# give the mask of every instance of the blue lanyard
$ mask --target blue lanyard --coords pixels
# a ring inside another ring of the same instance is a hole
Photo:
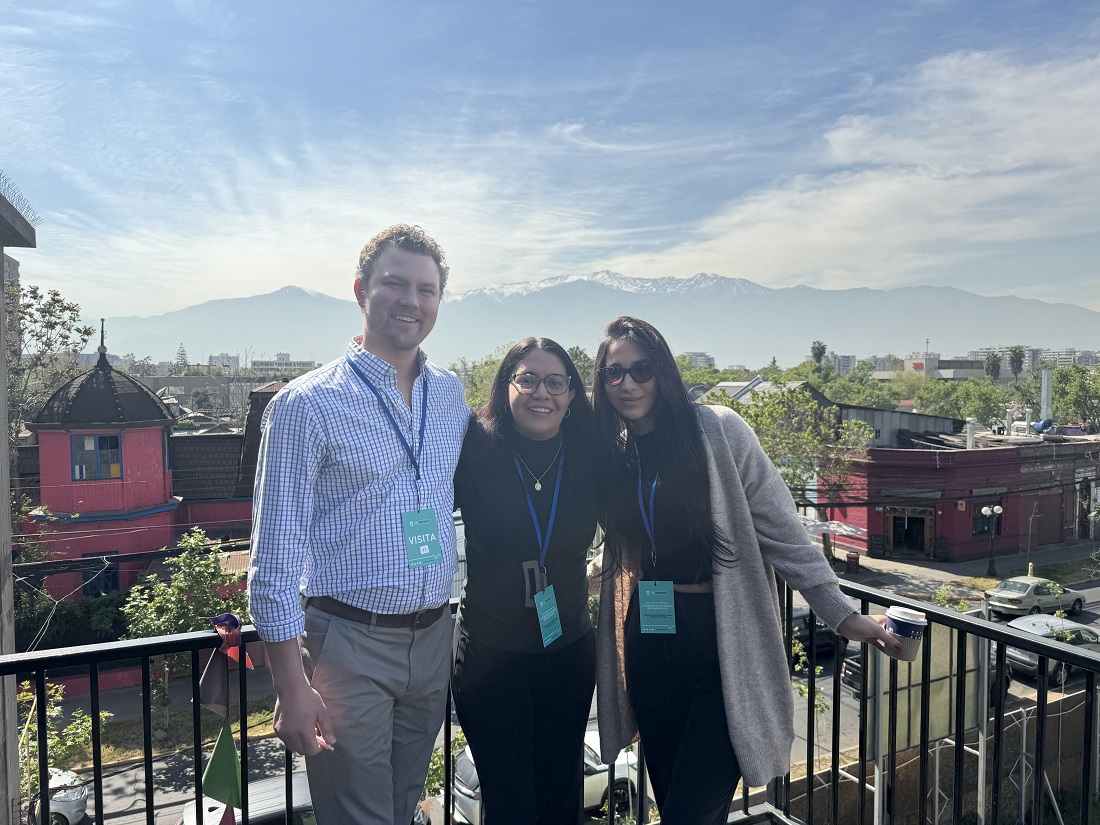
[[[564,457],[564,452],[558,460],[557,478],[555,483],[554,494],[545,539],[529,492],[526,485],[518,456],[514,456],[514,463],[521,481],[529,508],[530,515],[535,529],[540,551],[539,566],[541,571],[545,573],[545,562],[555,519],[563,467]]]
[[[420,480],[420,473],[419,458],[422,454],[425,436],[427,406],[428,380],[427,373],[422,371],[421,376],[423,380],[421,412],[418,449],[414,455],[413,450],[380,391],[358,365],[354,363],[349,355],[345,352],[345,359],[352,369],[375,396],[387,417],[393,429],[397,435],[414,469],[416,482]]]
[[[654,570],[656,576],[657,558],[657,553],[655,535],[655,514],[654,509],[655,491],[659,476],[659,470],[655,474],[649,494],[649,505],[647,510],[643,496],[643,481],[641,457],[635,444],[635,451],[638,461],[638,502],[644,527],[650,539],[651,545],[651,559]]]

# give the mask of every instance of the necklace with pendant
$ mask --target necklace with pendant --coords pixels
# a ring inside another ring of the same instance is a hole
[[[541,474],[536,475],[517,452],[516,456],[523,466],[531,475],[535,479],[534,488],[535,492],[540,492],[542,488],[541,480],[546,476],[557,460],[563,444],[559,443],[558,448],[549,464]]]

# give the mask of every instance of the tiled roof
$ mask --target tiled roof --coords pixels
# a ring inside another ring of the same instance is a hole
[[[169,440],[169,449],[173,479],[173,494],[181,497],[185,500],[212,500],[234,498],[239,472],[243,439],[242,434],[203,434],[173,435]]]
[[[96,425],[117,428],[170,424],[174,419],[168,408],[153,392],[131,376],[113,369],[107,361],[105,348],[101,347],[99,360],[95,367],[71,380],[57,389],[34,419],[27,424],[28,430],[59,429]]]

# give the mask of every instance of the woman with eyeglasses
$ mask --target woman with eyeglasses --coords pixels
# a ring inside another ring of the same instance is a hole
[[[788,490],[746,423],[729,408],[695,405],[689,398],[665,338],[648,322],[625,316],[610,321],[596,357],[595,428],[605,492],[605,537],[598,631],[598,710],[602,756],[605,761],[640,736],[662,824],[725,823],[739,778],[756,788],[787,771],[793,735],[793,704],[773,573],[778,573],[805,598],[817,615],[847,639],[900,648],[875,619],[853,611],[824,555],[809,541]]]
[[[458,615],[459,635],[452,684],[455,707],[477,767],[484,823],[575,823],[581,811],[583,739],[589,716],[595,680],[595,641],[587,605],[586,559],[597,529],[598,491],[591,442],[592,411],[580,374],[564,349],[551,339],[528,337],[515,344],[504,357],[491,388],[489,400],[468,429],[455,478],[455,501],[463,516],[467,570]]]

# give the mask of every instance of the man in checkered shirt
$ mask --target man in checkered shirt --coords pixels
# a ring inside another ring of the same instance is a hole
[[[319,823],[410,823],[424,782],[434,740],[443,723],[450,665],[452,621],[447,601],[457,565],[452,478],[470,413],[457,377],[427,360],[420,346],[434,326],[448,271],[442,250],[420,227],[397,225],[371,239],[361,253],[353,289],[364,316],[364,334],[351,340],[343,357],[293,381],[274,398],[265,412],[256,478],[249,582],[252,618],[266,646],[276,693],[275,730],[290,750],[305,754],[313,803]]]

